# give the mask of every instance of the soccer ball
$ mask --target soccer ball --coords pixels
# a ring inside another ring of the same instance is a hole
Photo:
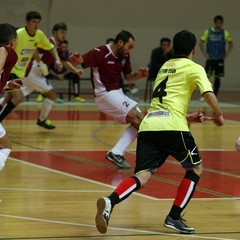
[[[238,137],[238,139],[236,141],[235,146],[237,151],[240,151],[240,137]]]

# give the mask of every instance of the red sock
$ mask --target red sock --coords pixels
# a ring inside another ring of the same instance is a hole
[[[121,183],[120,184],[109,197],[111,201],[112,205],[114,205],[122,201],[132,194],[135,191],[139,189],[141,185],[139,179],[135,177],[132,177],[125,180]]]
[[[192,171],[187,171],[185,176],[182,180],[178,188],[177,194],[174,202],[169,214],[174,220],[178,220],[180,217],[181,213],[183,210],[185,208],[192,197],[193,194],[195,190],[195,188],[198,182],[200,177],[195,173]]]
[[[182,208],[184,208],[184,207],[187,203],[191,197],[193,192],[195,188],[195,183],[192,181],[188,179],[184,178],[181,182],[178,189],[177,195],[174,202],[174,205],[178,206]]]

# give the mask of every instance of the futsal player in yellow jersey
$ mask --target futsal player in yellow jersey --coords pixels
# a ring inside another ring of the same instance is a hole
[[[15,79],[24,78],[25,76],[28,65],[32,58],[36,49],[41,48],[47,50],[49,50],[54,57],[56,65],[60,70],[62,68],[62,64],[59,57],[54,45],[50,42],[46,36],[42,31],[38,29],[41,20],[41,16],[38,12],[32,11],[26,14],[26,26],[17,30],[17,35],[18,39],[16,48],[15,50],[18,56],[18,60],[11,73],[9,79],[11,80]],[[6,102],[6,105],[0,113],[0,122],[21,102],[23,101],[23,96],[22,91],[16,90],[11,92],[7,92],[4,97],[5,99],[2,104],[2,108]],[[45,107],[48,108],[48,106]]]
[[[192,59],[195,53],[196,40],[195,36],[190,32],[185,30],[174,35],[173,44],[174,57],[163,65],[156,78],[150,107],[148,112],[141,123],[138,136],[137,146],[136,163],[134,176],[123,181],[113,192],[110,196],[99,198],[97,204],[96,226],[100,233],[106,233],[111,213],[114,206],[122,201],[146,184],[156,169],[161,166],[170,155],[176,159],[186,171],[185,175],[179,185],[175,199],[171,209],[165,220],[164,225],[177,231],[183,233],[194,233],[195,229],[186,225],[183,221],[181,214],[183,210],[187,205],[193,194],[200,177],[202,170],[202,160],[194,140],[189,130],[188,122],[197,120],[187,115],[187,109],[193,90],[198,87],[205,100],[209,105],[213,112],[213,122],[218,126],[222,126],[224,122],[222,113],[219,107],[210,83],[203,67],[193,62]]]

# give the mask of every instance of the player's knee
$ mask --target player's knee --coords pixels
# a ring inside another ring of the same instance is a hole
[[[57,94],[56,93],[53,89],[43,94],[45,97],[51,100],[55,101],[57,97]]]
[[[128,114],[126,119],[127,121],[127,123],[131,123],[138,129],[139,126],[144,116],[143,115],[141,111],[137,106],[136,108],[132,109]]]
[[[203,167],[201,162],[200,164],[193,168],[192,171],[194,171],[198,176],[202,176],[201,175],[203,171]]]
[[[151,176],[151,172],[149,171],[143,171],[145,172],[140,172],[135,175],[139,180],[141,184],[141,188],[145,186],[148,182]]]
[[[15,95],[12,100],[12,102],[16,105],[18,105],[24,101],[24,97],[22,93],[18,93],[20,94],[15,94]]]

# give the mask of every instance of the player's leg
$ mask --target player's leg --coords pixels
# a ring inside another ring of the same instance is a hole
[[[81,81],[80,77],[76,74],[72,73],[71,77],[72,81],[72,86],[74,97],[74,101],[77,102],[86,102],[86,99],[80,96],[80,81]]]
[[[137,106],[137,102],[129,98],[123,93],[121,89],[118,90],[110,91],[102,97],[95,99],[98,107],[102,112],[112,117],[117,121],[123,124],[130,123],[129,119],[131,118],[131,123],[127,129],[123,133],[119,140],[111,150],[107,153],[106,158],[114,163],[120,167],[125,168],[129,168],[132,166],[125,161],[124,155],[125,151],[130,144],[136,139],[137,135],[138,126],[142,115],[140,110]]]
[[[119,140],[109,152],[107,155],[107,158],[112,160],[120,156],[120,157],[124,155],[125,151],[130,144],[137,138],[138,130],[140,123],[143,118],[143,114],[142,113],[138,107],[135,107],[129,111],[126,117],[126,122],[131,124],[124,130],[124,131],[120,139]],[[130,165],[125,164],[124,167],[126,168],[130,167]]]
[[[202,171],[201,157],[198,151],[198,149],[191,134],[188,132],[176,132],[176,133],[173,139],[175,140],[172,143],[172,149],[173,149],[171,154],[180,162],[182,166],[186,171],[185,175],[179,185],[177,193],[174,202],[170,211],[167,217],[166,217],[164,225],[168,227],[178,231],[182,233],[194,233],[195,229],[186,225],[183,221],[181,214],[191,199],[201,175]]]
[[[4,98],[6,99],[2,101],[6,103],[6,104],[3,103],[4,105],[0,112],[0,122],[2,122],[9,113],[18,105],[23,101],[23,96],[21,91],[19,90],[12,90],[5,94]],[[19,78],[14,74],[10,74],[10,75],[9,79],[11,80]]]
[[[135,175],[131,177],[126,179],[121,183],[118,186],[110,195],[102,198],[99,198],[97,202],[97,208],[98,208],[95,220],[97,228],[100,233],[106,233],[111,213],[115,205],[118,204],[127,198],[134,192],[138,190],[142,187],[147,184],[150,178],[156,167],[160,166],[165,160],[168,155],[165,152],[163,158],[159,153],[158,147],[154,147],[154,144],[149,143],[154,139],[154,135],[150,141],[150,134],[152,137],[152,133],[149,134],[145,132],[139,134],[137,145],[136,158],[136,162]]]
[[[30,89],[30,87],[36,91],[42,93],[45,98],[44,99],[42,103],[42,106],[39,117],[37,121],[37,125],[41,127],[43,127],[47,129],[54,129],[55,127],[48,118],[48,116],[51,110],[53,105],[56,98],[56,94],[52,86],[48,81],[42,74],[41,69],[37,66],[33,66],[27,78],[26,84]]]
[[[5,163],[11,151],[11,144],[10,139],[6,133],[5,129],[3,128],[1,124],[0,125],[0,170],[2,170],[5,165]]]
[[[48,91],[43,93],[44,99],[42,103],[42,107],[40,113],[37,123],[38,125],[47,129],[54,129],[55,127],[48,118],[48,116],[51,110],[53,105],[56,98],[56,93],[53,88],[52,89]]]
[[[222,60],[216,60],[215,63],[215,74],[214,87],[213,85],[214,90],[214,94],[217,96],[219,92],[221,85],[221,77],[225,76],[224,75],[224,61]]]
[[[0,122],[2,122],[6,117],[6,116],[10,114],[12,110],[20,104],[23,100],[23,96],[20,90],[13,90],[12,92],[8,92],[6,95],[6,98],[10,98],[9,99],[5,105],[1,110],[0,115]]]

